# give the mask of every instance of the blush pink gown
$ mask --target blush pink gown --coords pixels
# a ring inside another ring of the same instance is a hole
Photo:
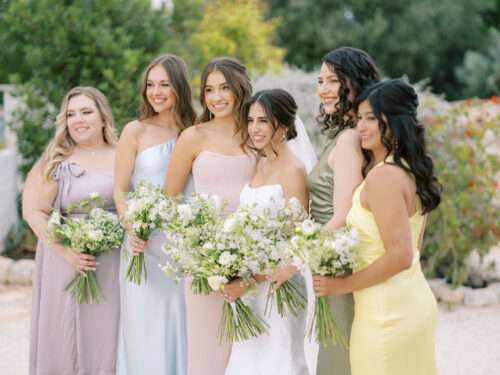
[[[185,284],[185,291],[187,322],[188,359],[188,375],[224,375],[231,351],[231,345],[226,342],[219,343],[218,328],[222,309],[223,299],[220,293],[213,293],[208,296],[193,295],[190,288],[190,282],[188,279]],[[255,172],[256,162],[253,156],[247,155],[225,155],[210,151],[202,151],[193,163],[192,171],[194,183],[194,188],[197,193],[216,194],[222,199],[226,201],[225,214],[232,212],[238,207],[240,193],[243,188],[251,179]]]

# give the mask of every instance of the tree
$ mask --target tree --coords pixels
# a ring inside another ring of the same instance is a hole
[[[38,157],[52,134],[54,115],[65,93],[74,86],[87,85],[97,87],[110,99],[116,121],[119,127],[134,117],[138,103],[138,83],[142,71],[149,62],[161,49],[167,36],[167,14],[165,9],[152,10],[150,0],[109,0],[104,2],[93,0],[64,1],[60,0],[10,0],[0,16],[0,43],[2,47],[2,61],[8,62],[0,67],[5,72],[11,73],[10,80],[18,85],[17,94],[23,97],[26,105],[16,112],[13,124],[17,135],[20,154],[23,158],[21,169],[24,175]]]
[[[465,55],[463,65],[457,68],[456,72],[458,79],[463,85],[462,95],[469,97],[473,96],[482,97],[486,97],[500,94],[500,30],[491,28],[490,33],[490,41],[482,51],[468,51]]]
[[[285,51],[273,45],[274,34],[278,24],[278,19],[265,20],[266,7],[261,0],[215,0],[206,2],[203,16],[197,24],[190,38],[192,49],[196,54],[192,60],[199,68],[215,57],[222,55],[236,57],[246,64],[250,71],[262,72],[280,68]]]
[[[408,76],[412,82],[430,78],[434,89],[439,92],[445,92],[449,98],[456,98],[460,92],[454,68],[462,63],[465,52],[485,44],[487,39],[487,27],[483,15],[494,8],[493,0],[480,0],[472,2],[465,0],[447,0],[439,1],[429,0],[388,2],[380,0],[359,0],[341,1],[319,0],[314,1],[300,0],[270,0],[272,17],[282,17],[283,21],[278,29],[279,44],[287,49],[286,61],[301,68],[312,69],[318,66],[321,58],[325,53],[337,47],[349,45],[364,49],[373,56],[386,74],[393,77]]]

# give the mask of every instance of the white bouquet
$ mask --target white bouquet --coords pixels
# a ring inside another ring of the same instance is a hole
[[[92,193],[89,199],[83,200],[77,204],[70,205],[67,210],[67,215],[63,216],[59,211],[55,210],[51,215],[48,222],[48,235],[51,240],[78,252],[88,254],[96,257],[103,253],[120,246],[123,239],[124,232],[120,224],[118,216],[99,207],[104,202],[97,193]],[[79,273],[67,287],[77,303],[81,304],[90,303],[99,303],[102,297],[94,271],[88,271],[83,274]],[[82,217],[72,217],[68,216],[75,210],[84,210],[89,211]]]
[[[220,221],[223,205],[218,196],[193,193],[188,201],[183,204],[179,204],[174,207],[173,214],[166,227],[167,242],[162,249],[172,258],[163,267],[164,272],[172,277],[177,278],[179,274],[192,277],[191,287],[194,294],[201,294],[208,295],[211,289],[208,283],[209,274],[206,270],[205,261],[205,250],[209,243],[215,236]]]
[[[295,264],[299,267],[308,266],[313,274],[334,277],[344,277],[351,274],[356,264],[355,249],[360,241],[357,231],[345,228],[332,232],[321,232],[321,226],[309,219],[305,219],[296,229],[296,233],[291,240],[290,248],[293,255]],[[313,323],[308,330],[310,338],[315,327],[317,342],[323,345],[327,344],[330,339],[334,345],[339,341],[347,345],[345,337],[339,329],[331,312],[327,297],[316,297]]]
[[[306,213],[300,202],[293,197],[285,204],[284,200],[276,201],[272,200],[269,205],[263,208],[253,205],[239,208],[225,224],[233,233],[243,239],[242,244],[242,250],[244,254],[243,264],[246,268],[245,272],[255,275],[260,274],[270,274],[276,269],[290,265],[291,259],[288,249],[289,241],[294,233],[296,225],[306,217]],[[272,306],[272,297],[275,296],[278,312],[282,317],[288,311],[296,316],[299,310],[305,308],[306,300],[300,289],[293,280],[287,280],[274,291],[272,285],[270,285],[265,311],[270,311],[269,307]]]
[[[161,188],[147,181],[140,181],[133,192],[128,192],[126,201],[127,209],[123,218],[123,222],[127,228],[131,228],[135,235],[142,240],[147,241],[155,230],[162,230],[172,218],[174,214],[175,202],[165,196]],[[142,253],[130,259],[125,276],[126,280],[131,281],[137,284],[141,283],[143,271],[145,280],[147,279],[147,271],[144,259],[144,254]]]

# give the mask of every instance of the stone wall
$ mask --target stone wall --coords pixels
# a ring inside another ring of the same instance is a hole
[[[17,179],[16,154],[12,148],[9,148],[0,150],[0,254],[4,248],[4,240],[12,224],[16,223],[17,219],[16,201],[17,189]]]

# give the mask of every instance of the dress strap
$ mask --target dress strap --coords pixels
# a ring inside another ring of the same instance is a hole
[[[81,166],[76,163],[63,160],[57,167],[54,173],[54,178],[58,183],[58,191],[55,199],[53,204],[53,208],[62,211],[62,198],[68,195],[71,190],[72,178],[74,177],[78,178],[84,175],[87,172]]]

